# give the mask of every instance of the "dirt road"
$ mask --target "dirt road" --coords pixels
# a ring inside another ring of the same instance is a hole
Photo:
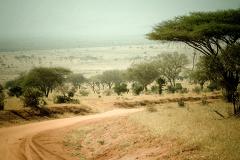
[[[44,132],[49,132],[54,129],[58,129],[71,126],[78,123],[82,123],[88,121],[94,120],[94,121],[116,116],[121,116],[140,111],[143,109],[116,109],[114,110],[94,115],[84,116],[69,118],[53,120],[41,122],[28,124],[19,126],[4,128],[0,128],[0,160],[61,160],[70,159],[63,156],[64,152],[63,154],[56,153],[49,150],[42,145],[37,142],[34,138],[37,134]]]

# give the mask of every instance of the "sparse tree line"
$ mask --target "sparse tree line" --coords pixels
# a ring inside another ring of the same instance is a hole
[[[63,68],[49,68],[41,67],[35,68],[24,74],[19,75],[16,79],[6,82],[5,86],[4,86],[7,91],[8,96],[13,96],[20,97],[23,101],[25,106],[29,106],[35,108],[45,104],[43,97],[48,97],[50,93],[54,92],[58,94],[52,99],[56,103],[79,103],[79,100],[73,98],[77,91],[82,96],[87,96],[91,90],[91,92],[100,96],[102,94],[109,96],[114,92],[118,95],[131,92],[135,95],[139,95],[143,92],[148,93],[163,94],[164,86],[169,93],[180,92],[187,92],[187,89],[182,87],[181,83],[175,83],[181,76],[182,71],[186,69],[186,66],[189,62],[187,56],[184,54],[175,53],[165,53],[152,58],[153,59],[133,64],[126,70],[109,70],[97,75],[87,78],[81,74],[73,74],[70,70]],[[4,99],[3,86],[1,92],[1,99]],[[3,104],[3,100],[1,104]]]

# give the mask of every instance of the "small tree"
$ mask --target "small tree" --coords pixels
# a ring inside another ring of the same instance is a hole
[[[192,71],[190,71],[189,76],[190,80],[193,80],[194,83],[198,83],[200,85],[201,89],[202,91],[203,89],[203,87],[206,81],[207,82],[210,78],[209,72],[208,74],[207,71],[206,66],[204,66],[204,63],[202,58],[201,57],[199,61],[196,65],[195,69]]]
[[[141,84],[142,85],[146,92],[147,90],[147,86],[150,84],[159,76],[159,72],[155,65],[151,62],[141,62],[143,63],[134,64],[127,70],[128,78],[131,81],[137,82]]]
[[[100,75],[99,79],[100,81],[98,82],[103,83],[105,83],[108,87],[110,89],[112,88],[113,84],[115,84],[123,82],[123,76],[122,71],[118,70],[107,70],[109,71],[105,71]]]
[[[72,74],[68,77],[68,81],[74,85],[72,86],[78,87],[80,89],[82,84],[86,82],[87,79],[81,74]]]
[[[88,86],[92,89],[93,93],[96,93],[96,85],[98,82],[99,80],[100,82],[99,77],[98,75],[94,76],[93,76],[88,79],[87,80],[86,82]]]
[[[122,95],[120,94],[124,93],[128,91],[127,84],[125,83],[118,83],[116,84],[115,84],[114,88],[113,88],[115,93],[117,93],[118,95]]]
[[[155,63],[157,68],[159,69],[160,75],[164,76],[168,81],[173,89],[174,88],[175,88],[176,83],[176,79],[180,76],[179,75],[183,69],[188,63],[188,59],[186,55],[184,54],[180,54],[176,52],[172,53],[168,53],[162,54],[154,58],[153,63]]]
[[[34,109],[38,108],[41,102],[43,95],[43,93],[39,90],[36,88],[28,88],[24,91],[23,96],[23,98],[22,99],[25,107],[29,107]]]

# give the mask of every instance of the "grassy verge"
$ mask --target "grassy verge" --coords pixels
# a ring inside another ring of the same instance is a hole
[[[231,108],[230,104],[225,103],[222,101],[217,101],[207,105],[203,105],[199,103],[187,103],[185,107],[179,107],[177,103],[171,103],[167,104],[157,105],[154,107],[158,110],[154,112],[146,111],[134,114],[129,118],[133,121],[145,126],[149,128],[155,136],[159,136],[163,138],[172,138],[176,139],[185,146],[193,146],[193,148],[197,148],[199,151],[199,159],[223,159],[234,160],[239,159],[240,143],[240,136],[239,132],[240,126],[240,119],[228,116],[229,111]],[[216,111],[224,116],[225,118],[221,117]]]
[[[96,112],[91,108],[88,106],[80,104],[74,105],[69,104],[65,104],[63,105],[40,108],[40,110],[33,109],[27,108],[12,110],[14,109],[10,110],[1,111],[0,114],[0,127],[11,126],[11,125],[22,124],[33,122],[46,120],[60,118],[64,118],[79,115],[86,115],[91,114]]]

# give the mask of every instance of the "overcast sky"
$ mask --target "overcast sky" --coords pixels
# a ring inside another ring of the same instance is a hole
[[[13,41],[33,40],[50,39],[54,41],[67,40],[106,40],[104,39],[120,40],[129,37],[144,37],[145,34],[151,31],[152,26],[164,20],[165,20],[194,11],[210,11],[222,9],[236,8],[240,8],[240,0],[0,0],[0,49],[5,45],[9,46],[14,45]]]

